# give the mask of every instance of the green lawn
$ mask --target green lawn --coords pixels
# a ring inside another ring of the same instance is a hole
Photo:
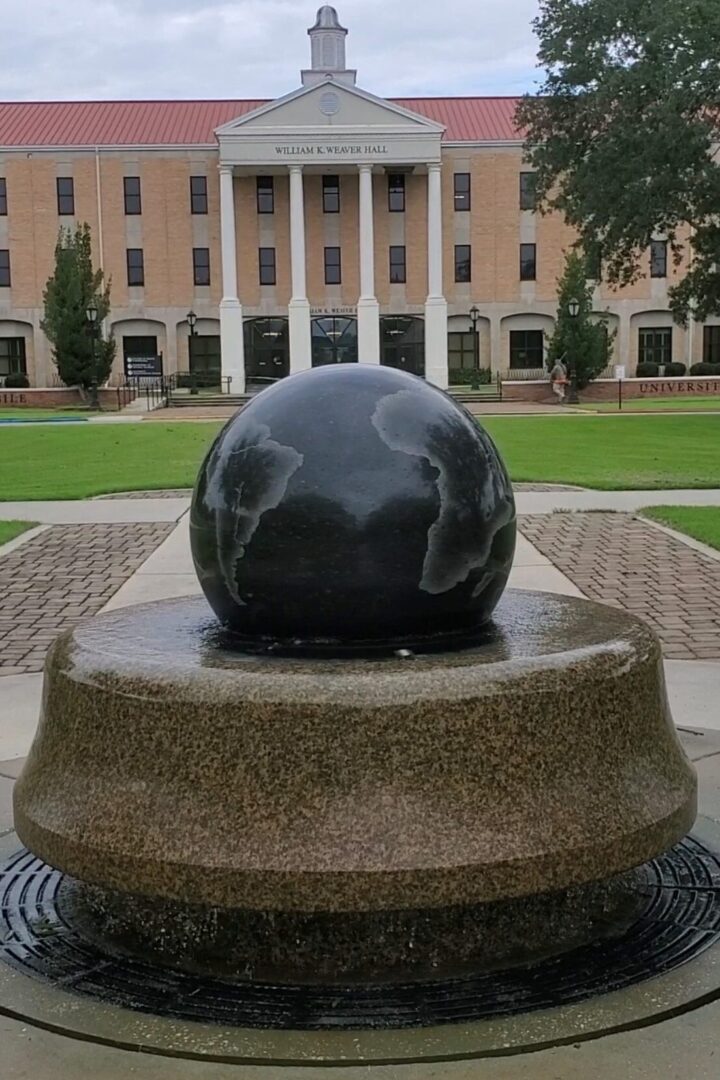
[[[623,402],[623,412],[667,412],[720,411],[720,396],[694,397],[686,395],[678,398],[651,398],[629,399]],[[598,402],[596,403],[583,403],[579,407],[584,410],[592,412],[619,412],[617,402]]]
[[[482,422],[498,444],[514,481],[567,483],[599,489],[720,488],[720,416],[654,416],[595,417],[564,415],[541,417],[485,417]]]
[[[0,546],[8,542],[24,532],[34,527],[36,523],[23,521],[9,520],[11,521],[0,521]]]
[[[720,549],[720,507],[711,506],[685,507],[666,505],[644,509],[642,515],[690,536],[715,548]]]
[[[0,501],[74,499],[120,491],[183,487],[191,487],[206,449],[221,425],[210,423],[153,423],[121,425],[0,426]]]
[[[41,419],[52,420],[70,417],[74,418],[91,416],[96,414],[88,409],[74,409],[70,408],[64,409],[49,409],[13,407],[0,408],[0,419],[26,420],[31,419]]]
[[[495,439],[515,481],[568,483],[603,489],[632,489],[720,487],[720,416],[692,416],[582,417],[567,415],[557,416],[483,418],[483,424]],[[192,487],[202,456],[222,423],[156,422],[128,425],[104,425],[0,427],[0,500],[71,499],[119,491]]]

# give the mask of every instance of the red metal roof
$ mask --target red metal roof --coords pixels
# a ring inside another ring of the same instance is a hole
[[[198,145],[215,144],[214,129],[259,107],[266,102],[257,100],[233,101],[25,102],[0,103],[0,147],[60,147]],[[505,141],[519,138],[512,119],[518,98],[476,98],[412,98],[396,99],[396,104],[446,125],[446,141]]]

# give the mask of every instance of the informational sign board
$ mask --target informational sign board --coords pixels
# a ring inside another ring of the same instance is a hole
[[[626,367],[623,365],[615,365],[614,371],[616,380],[622,380],[626,379]]]
[[[141,379],[150,378],[155,379],[162,378],[163,374],[163,358],[161,354],[158,356],[143,356],[135,357],[129,356],[125,358],[125,374],[127,378],[134,379]]]

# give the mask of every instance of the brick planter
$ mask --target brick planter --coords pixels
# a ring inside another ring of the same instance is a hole
[[[695,377],[640,379],[635,378],[624,380],[622,386],[622,400],[675,397],[679,399],[705,396],[720,395],[720,378],[697,376]],[[528,381],[503,381],[503,400],[534,402],[546,404],[557,401],[548,380]],[[618,400],[618,381],[610,379],[599,379],[580,392],[581,400],[588,403]]]

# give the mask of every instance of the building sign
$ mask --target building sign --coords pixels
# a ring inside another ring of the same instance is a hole
[[[311,317],[315,318],[330,317],[351,317],[353,318],[357,316],[357,307],[353,306],[342,306],[334,307],[330,306],[328,307],[311,307],[310,311]]]
[[[275,145],[275,154],[280,158],[293,157],[330,158],[337,156],[342,157],[377,157],[388,156],[389,150],[387,144],[344,144],[308,144],[304,145],[286,144]]]
[[[678,379],[668,380],[655,379],[640,382],[640,395],[673,395],[698,393],[703,394],[720,394],[720,380],[696,378],[687,380]]]
[[[20,393],[2,392],[4,393],[0,393],[0,404],[7,405],[28,405],[27,395]]]
[[[129,356],[125,358],[125,373],[127,378],[162,378],[163,374],[163,360],[162,355],[158,356],[149,356],[133,357]]]

